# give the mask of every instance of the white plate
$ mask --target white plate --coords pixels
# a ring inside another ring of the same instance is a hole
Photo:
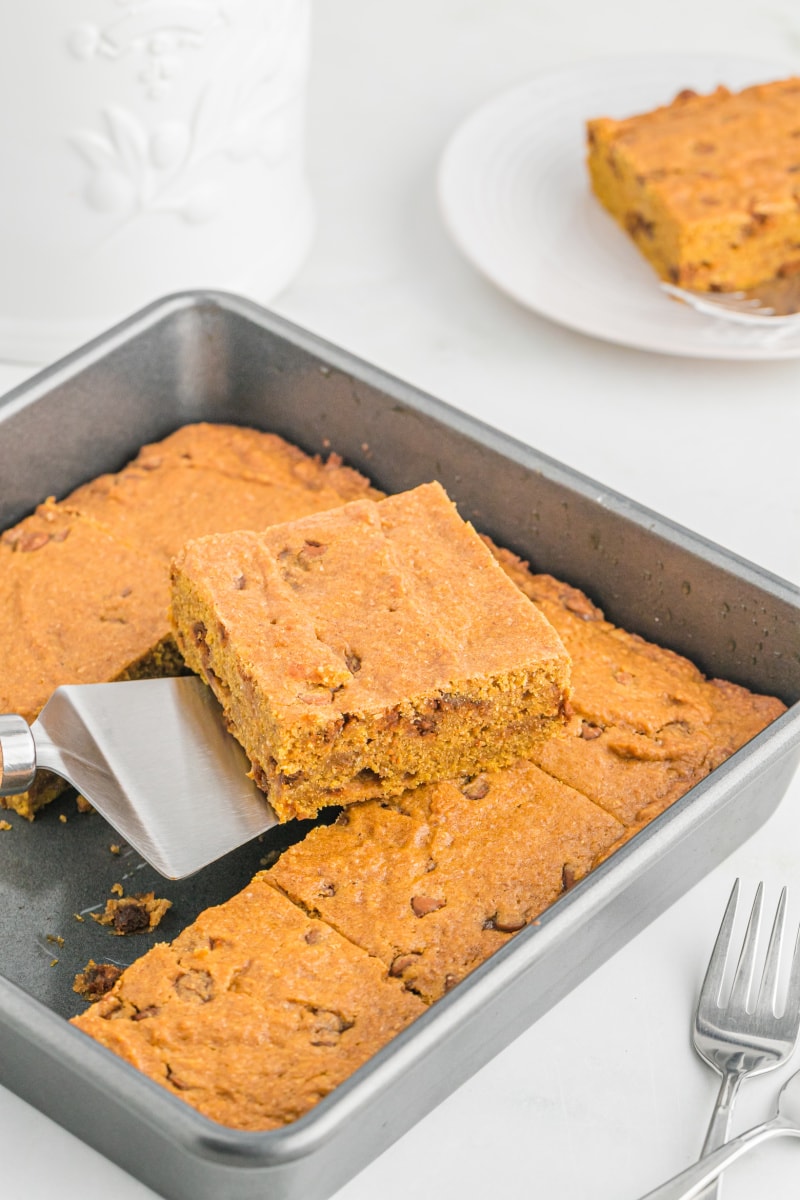
[[[439,199],[446,226],[465,256],[494,283],[528,308],[583,333],[640,349],[678,355],[730,359],[770,359],[800,357],[800,333],[792,327],[748,328],[696,312],[662,294],[656,275],[631,242],[591,194],[585,164],[585,120],[598,116],[625,117],[669,101],[685,86],[708,92],[721,82],[733,88],[792,74],[792,67],[782,63],[717,56],[662,56],[598,59],[540,77],[495,98],[469,117],[448,142],[439,169]]]

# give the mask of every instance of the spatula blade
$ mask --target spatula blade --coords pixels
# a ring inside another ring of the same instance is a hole
[[[75,786],[133,848],[164,877],[176,879],[190,875],[278,823],[264,795],[247,776],[249,762],[242,748],[224,728],[220,707],[207,686],[195,676],[175,678],[61,687],[53,694],[33,726],[38,767],[54,770]]]

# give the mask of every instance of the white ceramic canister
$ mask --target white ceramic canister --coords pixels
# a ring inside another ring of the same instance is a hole
[[[37,362],[52,360],[159,295],[188,288],[221,288],[267,302],[288,283],[307,253],[312,231],[312,208],[304,172],[304,99],[308,64],[310,0],[5,0],[0,7],[0,358]]]

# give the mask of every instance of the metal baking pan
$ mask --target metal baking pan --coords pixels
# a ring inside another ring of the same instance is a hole
[[[472,523],[534,564],[586,590],[614,622],[689,656],[706,672],[782,698],[791,709],[524,930],[302,1119],[281,1130],[246,1134],[213,1124],[66,1023],[83,1005],[70,989],[74,974],[92,957],[127,962],[144,951],[149,939],[114,939],[87,917],[119,879],[128,891],[155,889],[175,904],[152,940],[171,938],[203,908],[227,898],[246,884],[273,843],[255,842],[193,878],[173,885],[156,878],[132,856],[111,854],[112,833],[99,817],[80,818],[66,799],[48,807],[32,825],[15,818],[13,831],[0,837],[0,1081],[170,1200],[317,1200],[329,1196],[754,832],[779,802],[800,756],[800,591],[645,509],[243,300],[217,293],[188,293],[160,301],[8,395],[0,404],[0,528],[19,519],[47,494],[62,495],[87,478],[122,466],[140,446],[191,420],[235,422],[273,430],[315,453],[333,449],[389,492],[438,478]]]

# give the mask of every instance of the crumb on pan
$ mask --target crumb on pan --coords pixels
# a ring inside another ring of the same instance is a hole
[[[73,990],[90,1003],[94,1003],[107,993],[122,973],[122,969],[110,963],[97,963],[91,958],[82,971],[75,976]]]
[[[114,934],[121,936],[137,933],[151,931],[159,925],[163,917],[172,905],[171,901],[161,898],[156,898],[153,892],[124,896],[122,886],[116,883],[111,890],[116,893],[116,897],[107,900],[103,914],[92,913],[92,919],[102,925],[110,927]]]

